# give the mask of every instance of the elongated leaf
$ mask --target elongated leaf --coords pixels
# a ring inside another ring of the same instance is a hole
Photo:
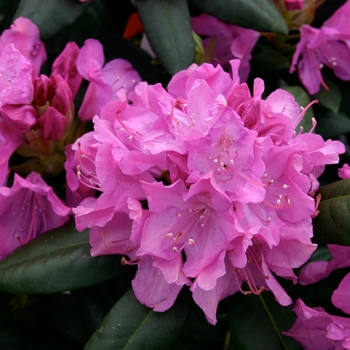
[[[169,349],[176,339],[180,330],[187,318],[190,309],[187,301],[180,298],[167,312],[155,312],[151,309],[141,304],[136,298],[132,290],[129,290],[113,307],[107,315],[96,332],[92,336],[84,348],[86,350],[98,350],[102,349],[106,350],[123,349],[131,350],[134,349]]]
[[[109,256],[91,257],[90,252],[90,248],[87,230],[83,232],[78,232],[75,228],[73,223],[69,223],[68,225],[52,230],[42,235],[30,242],[25,246],[20,247],[15,251],[0,262],[0,290],[5,292],[19,294],[39,294],[60,292],[93,285],[109,279],[119,274],[121,270],[120,257],[113,255]]]
[[[321,134],[325,139],[330,138],[334,138],[347,133],[350,132],[350,117],[346,114],[341,112],[335,113],[331,111],[328,111],[320,115],[317,119],[317,125],[316,129],[317,133]]]
[[[291,93],[294,97],[297,103],[302,107],[306,107],[310,102],[310,98],[309,96],[304,89],[298,86],[286,86],[282,88]],[[305,131],[309,131],[312,127],[312,119],[314,115],[312,107],[309,107],[305,114],[305,115],[302,121],[298,124],[296,132],[299,132],[299,127],[303,127]]]
[[[90,2],[82,3],[78,1],[64,0],[21,0],[13,19],[15,19],[21,16],[31,19],[38,27],[40,31],[41,38],[45,39],[52,36],[58,32],[63,28],[73,23],[74,21],[83,11]]]
[[[331,111],[335,113],[337,113],[340,107],[342,96],[342,95],[338,87],[329,79],[325,76],[324,75],[324,79],[326,83],[329,88],[329,91],[326,91],[322,85],[320,91],[316,94],[312,96],[313,99],[317,99],[319,100],[319,104],[325,107]]]
[[[289,60],[282,54],[274,48],[271,45],[266,39],[261,37],[256,44],[253,50],[251,65],[257,72],[257,76],[265,75],[270,74],[279,70],[285,69],[289,68],[290,64]]]
[[[239,26],[253,29],[257,31],[274,32],[282,34],[287,34],[288,30],[286,22],[271,0],[191,0],[191,1],[194,5],[203,11],[224,21]]]
[[[190,15],[186,0],[136,0],[138,13],[143,27],[154,52],[159,60],[170,74],[172,75],[181,70],[186,69],[193,63],[195,56],[195,46],[190,23]]]
[[[226,301],[226,310],[233,344],[235,349],[246,350],[264,350],[268,349],[281,350],[293,350],[302,349],[292,338],[282,335],[281,332],[286,331],[291,327],[295,320],[295,314],[290,307],[284,307],[278,304],[271,293],[264,292],[258,296],[254,295],[245,296],[241,293],[237,293]]]
[[[350,180],[341,180],[321,187],[319,191],[321,194],[321,201],[318,208],[320,211],[319,215],[313,220],[314,232],[313,242],[320,244],[329,244],[350,245]]]

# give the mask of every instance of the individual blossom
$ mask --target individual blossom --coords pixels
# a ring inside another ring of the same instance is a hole
[[[77,69],[76,63],[78,55],[80,51],[78,45],[74,42],[68,42],[65,48],[55,60],[52,66],[52,72],[53,74],[62,76],[65,80],[70,88],[72,95],[73,100],[79,89],[82,82],[83,77],[79,73]]]
[[[220,65],[225,67],[229,65],[229,61],[233,59],[240,59],[241,61],[239,72],[240,77],[242,81],[246,81],[250,71],[250,66],[251,52],[255,44],[259,37],[259,32],[234,25],[226,23],[210,15],[204,13],[199,16],[191,18],[191,24],[194,32],[199,35],[207,37],[203,41],[206,59],[214,65],[220,64]]]
[[[13,153],[24,141],[24,133],[30,129],[35,123],[34,108],[29,105],[33,98],[32,65],[30,61],[25,57],[10,43],[3,50],[0,55],[0,149],[1,153],[0,168],[0,185],[4,184],[9,173],[8,166],[8,161]]]
[[[350,318],[330,315],[321,308],[311,308],[305,305],[301,299],[298,299],[294,308],[294,311],[298,317],[291,329],[287,332],[282,332],[286,335],[292,337],[302,345],[304,349],[309,350],[317,349],[322,350],[341,349],[339,348],[350,349]]]
[[[332,301],[333,305],[340,309],[344,312],[350,315],[350,302],[349,298],[350,288],[350,273],[348,273],[343,279],[340,283],[337,289],[333,292],[332,297]],[[350,333],[349,336],[350,338]]]
[[[79,118],[84,121],[91,120],[95,114],[100,114],[102,107],[112,100],[116,99],[116,92],[124,87],[128,93],[134,88],[135,84],[141,80],[140,77],[129,62],[123,59],[115,59],[109,62],[104,65],[104,59],[103,48],[100,42],[94,39],[87,39],[80,51],[77,60],[77,68],[79,72],[86,80],[90,81],[90,83],[84,97],[82,105],[78,113]]]
[[[163,311],[171,307],[182,287],[189,286],[195,301],[204,311],[209,322],[215,325],[217,306],[220,300],[239,291],[245,294],[259,294],[265,290],[271,291],[281,305],[290,305],[292,301],[277,280],[275,275],[298,282],[293,270],[307,261],[316,247],[312,242],[312,219],[317,213],[318,200],[313,197],[319,185],[317,180],[326,165],[337,163],[339,154],[346,150],[340,141],[323,140],[321,136],[312,133],[315,123],[310,131],[296,130],[305,113],[287,91],[277,90],[263,100],[264,82],[256,78],[252,94],[245,83],[241,83],[238,72],[240,61],[231,61],[232,78],[219,64],[215,68],[212,64],[194,65],[174,75],[166,90],[159,84],[153,86],[143,82],[137,85],[131,94],[119,89],[115,99],[104,106],[99,116],[93,117],[94,131],[83,136],[72,146],[76,161],[76,175],[80,182],[101,192],[98,198],[87,197],[73,210],[78,230],[90,228],[91,255],[122,254],[124,264],[138,264],[138,271],[132,285],[138,300],[157,311]]]
[[[0,56],[0,108],[4,105],[16,105],[29,104],[33,99],[34,88],[33,87],[33,80],[32,76],[33,68],[31,61],[29,60],[18,51],[13,44],[8,44],[3,49]]]
[[[19,134],[12,133],[11,129],[6,125],[0,122],[0,150],[1,154],[0,163],[0,187],[6,183],[9,174],[8,163],[11,156],[17,147],[21,145],[23,141],[23,137]]]
[[[333,258],[329,261],[322,260],[309,263],[302,268],[299,275],[300,283],[304,285],[315,283],[323,279],[328,277],[334,270],[350,266],[350,247],[346,246],[342,246],[334,244],[327,244],[329,251]]]
[[[11,26],[11,27],[3,32],[0,37],[0,54],[8,44],[13,44],[16,49],[23,55],[32,62],[33,66],[33,75],[38,77],[42,64],[47,60],[47,56],[44,44],[41,40],[39,30],[35,24],[30,20],[23,17],[18,17]]]
[[[315,94],[319,91],[321,84],[327,91],[329,89],[322,77],[321,70],[325,65],[332,69],[335,75],[343,80],[350,80],[350,64],[347,58],[350,53],[350,45],[349,36],[350,32],[347,20],[350,10],[350,0],[343,5],[323,24],[322,28],[314,28],[308,25],[301,26],[300,31],[300,40],[294,53],[290,70],[291,73],[295,71],[297,64],[300,80],[306,88],[309,94]],[[300,55],[303,57],[298,63]]]
[[[14,177],[14,182],[11,188],[0,186],[0,233],[0,260],[4,258],[19,246],[24,245],[39,235],[47,231],[55,228],[61,226],[68,221],[71,211],[56,195],[51,187],[47,185],[38,173],[33,172],[24,179],[17,174]]]
[[[342,167],[338,169],[338,176],[342,179],[349,179],[350,177],[350,168],[349,164],[345,163]]]
[[[350,247],[331,244],[327,244],[328,248],[333,258],[329,261],[324,261],[324,260],[312,262],[303,267],[299,275],[301,284],[306,285],[315,283],[329,276],[334,271],[341,268],[350,267]],[[350,273],[348,273],[339,284],[338,288],[334,291],[331,299],[333,304],[346,313],[350,314],[350,305],[348,296],[350,292]]]

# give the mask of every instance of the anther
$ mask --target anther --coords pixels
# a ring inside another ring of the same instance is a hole
[[[190,246],[194,246],[196,242],[191,238],[188,240],[188,245]]]

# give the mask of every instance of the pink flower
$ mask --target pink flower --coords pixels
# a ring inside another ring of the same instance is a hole
[[[1,155],[0,160],[0,186],[5,185],[8,175],[9,175],[8,162],[11,156],[15,149],[23,143],[23,136],[17,133],[13,133],[11,129],[6,125],[0,122],[0,151]]]
[[[139,264],[139,269],[133,282],[134,293],[140,301],[157,311],[163,311],[171,306],[183,285],[189,285],[195,301],[204,311],[209,322],[216,324],[216,307],[221,299],[240,290],[245,294],[258,294],[265,290],[271,290],[280,304],[287,305],[293,302],[275,278],[273,274],[298,282],[293,270],[306,262],[316,247],[312,242],[312,219],[318,206],[313,196],[319,185],[317,179],[326,164],[338,163],[338,155],[346,150],[340,141],[324,141],[319,135],[294,131],[305,114],[289,93],[279,89],[262,100],[264,85],[261,79],[255,79],[252,95],[245,83],[241,84],[238,74],[239,60],[231,62],[233,79],[218,65],[204,64],[200,66],[195,65],[173,76],[166,92],[160,85],[149,86],[144,82],[139,84],[127,98],[125,90],[118,90],[116,99],[103,106],[100,117],[93,117],[94,131],[85,135],[73,145],[77,167],[76,175],[80,182],[101,192],[98,198],[86,197],[74,210],[76,225],[79,230],[89,226],[93,257],[100,254],[123,254],[125,264]]]
[[[321,308],[311,308],[305,305],[301,299],[298,299],[294,308],[294,310],[298,317],[291,329],[287,332],[283,332],[284,334],[292,337],[302,345],[304,349],[309,350],[317,349],[320,350],[329,350],[339,348],[350,349],[350,319],[342,317],[330,315]]]
[[[225,23],[218,19],[207,14],[204,13],[199,16],[191,18],[191,24],[195,33],[199,35],[207,36],[207,38],[203,40],[203,45],[210,62],[215,65],[219,64],[223,66],[228,65],[230,60],[236,58],[241,60],[241,64],[239,69],[239,73],[242,81],[246,81],[250,71],[250,66],[249,62],[251,58],[251,52],[255,44],[259,37],[259,33],[251,29],[248,29]]]
[[[301,271],[299,275],[300,283],[304,285],[315,283],[323,279],[328,277],[334,270],[345,267],[350,266],[350,247],[346,246],[342,246],[333,244],[327,244],[328,248],[330,252],[333,257],[330,261],[320,261],[312,262],[304,266]]]
[[[0,57],[0,107],[6,104],[11,105],[30,104],[33,99],[32,63],[15,48],[13,44],[9,44],[3,48]]]
[[[320,29],[314,28],[308,25],[303,25],[300,29],[301,39],[297,45],[296,50],[293,56],[290,72],[292,73],[298,63],[298,70],[300,79],[310,94],[314,94],[318,92],[321,84],[327,90],[329,90],[322,77],[321,71],[324,65],[332,69],[337,77],[344,80],[350,80],[350,64],[347,58],[350,53],[350,42],[349,37],[350,31],[347,22],[350,10],[350,1],[347,1],[344,5],[339,8],[323,25]],[[298,60],[301,54],[302,58],[299,63]]]
[[[129,62],[123,59],[114,59],[103,66],[104,62],[104,57],[102,45],[99,41],[92,39],[87,39],[80,51],[77,60],[77,68],[79,72],[86,80],[91,81],[85,95],[83,102],[78,114],[83,121],[91,120],[94,115],[100,114],[102,107],[112,100],[116,99],[116,94],[119,89],[125,88],[128,93],[134,88],[135,84],[141,80],[137,72],[134,70]]]
[[[54,228],[61,226],[68,221],[71,209],[65,206],[58,197],[54,194],[53,189],[44,182],[39,174],[33,172],[24,179],[15,174],[14,183],[11,188],[4,187],[0,187],[0,226],[1,230],[0,241],[0,259],[4,258],[12,251],[18,247],[27,243],[42,233]]]
[[[349,298],[350,292],[350,273],[348,273],[343,279],[340,283],[338,287],[333,293],[332,297],[332,301],[333,305],[340,309],[344,312],[350,315],[350,302]],[[350,333],[349,336],[350,338]]]
[[[345,163],[342,167],[338,169],[338,176],[342,179],[349,179],[350,177],[350,167],[349,165]]]
[[[39,30],[35,24],[28,19],[23,17],[18,17],[14,22],[9,29],[5,30],[2,34],[0,38],[0,54],[8,44],[13,44],[18,51],[32,62],[33,66],[33,73],[35,77],[39,75],[42,64],[46,61],[47,57],[45,47],[40,38]]]
[[[76,95],[80,87],[83,77],[79,73],[77,69],[76,64],[77,58],[80,50],[76,43],[72,42],[68,42],[65,48],[61,53],[55,60],[52,66],[52,73],[56,75],[61,75],[65,80],[68,84],[71,90],[73,100]]]
[[[286,9],[289,10],[301,10],[303,7],[305,0],[285,0]]]

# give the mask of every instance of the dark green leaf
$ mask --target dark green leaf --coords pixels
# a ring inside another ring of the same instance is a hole
[[[195,46],[190,23],[190,15],[186,0],[136,0],[138,13],[143,27],[154,52],[159,60],[170,74],[172,75],[181,70],[186,69],[193,63],[195,56]]]
[[[89,2],[83,3],[78,1],[64,0],[21,0],[13,19],[20,17],[26,17],[33,21],[38,27],[40,31],[41,38],[45,39],[52,36],[58,32],[63,28],[71,24],[84,10],[89,4]]]
[[[66,294],[61,293],[48,296],[47,300],[48,304],[48,309],[51,313],[53,318],[57,323],[62,330],[64,332],[73,339],[81,344],[85,344],[88,339],[88,334],[87,329],[85,324],[85,320],[79,311],[77,304],[72,295]]]
[[[85,350],[98,350],[102,349],[106,350],[123,349],[150,349],[154,350],[161,349],[167,349],[175,342],[180,331],[187,318],[189,310],[188,302],[179,297],[175,304],[168,310],[164,312],[155,312],[151,309],[141,304],[136,298],[132,290],[129,290],[113,307],[103,321],[98,329],[93,335],[85,346]]]
[[[341,180],[321,187],[319,191],[322,197],[318,208],[320,211],[319,215],[313,220],[314,232],[313,242],[320,244],[329,244],[350,245],[350,180]]]
[[[282,88],[291,93],[294,97],[297,103],[302,107],[306,107],[310,102],[310,98],[309,96],[304,89],[298,86],[286,86]],[[309,107],[305,114],[305,115],[302,121],[298,124],[296,132],[299,132],[300,125],[301,126],[303,127],[305,131],[309,131],[312,127],[312,119],[314,115],[312,107]]]
[[[0,290],[10,293],[23,294],[39,294],[60,292],[64,291],[93,285],[109,279],[119,274],[122,268],[120,262],[120,257],[115,255],[107,256],[91,257],[90,252],[90,248],[87,229],[83,232],[78,232],[75,228],[73,222],[63,226],[42,235],[30,242],[25,246],[20,247],[15,251],[0,262]]]
[[[325,107],[331,111],[335,113],[337,113],[340,107],[341,102],[342,98],[342,95],[339,89],[331,80],[326,78],[324,75],[324,79],[326,83],[329,88],[329,91],[326,91],[322,85],[320,91],[316,94],[312,96],[313,99],[317,99],[319,102],[319,104]]]
[[[329,138],[333,138],[350,132],[350,117],[344,113],[340,112],[336,113],[329,111],[322,114],[317,115],[317,125],[316,129],[317,133],[321,134],[325,139]]]
[[[301,350],[301,347],[291,338],[281,334],[282,331],[286,331],[291,327],[294,322],[296,317],[291,307],[284,307],[278,304],[271,293],[265,292],[259,295],[245,295],[238,293],[226,300],[226,307],[229,326],[234,347],[241,350],[264,350],[268,349],[279,350]]]
[[[262,37],[257,43],[254,48],[252,54],[251,66],[255,68],[255,69],[260,75],[264,74],[270,74],[271,72],[275,72],[279,70],[289,68],[290,64],[289,60],[285,56],[275,49],[265,40]]]
[[[203,11],[224,21],[239,26],[265,32],[274,32],[282,34],[287,34],[288,30],[286,22],[271,0],[215,0],[217,1],[209,0],[190,0],[194,5]]]

